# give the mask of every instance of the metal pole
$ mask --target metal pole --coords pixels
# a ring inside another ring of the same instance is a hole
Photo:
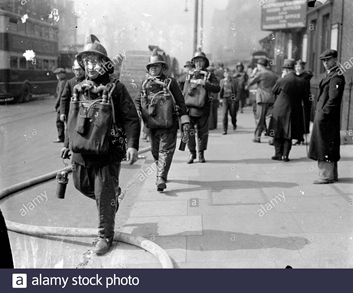
[[[204,0],[201,0],[201,16],[200,31],[200,47],[202,51],[203,45],[203,12],[204,4]]]
[[[198,31],[198,0],[195,0],[195,8],[194,25],[194,52],[198,51],[197,50]]]

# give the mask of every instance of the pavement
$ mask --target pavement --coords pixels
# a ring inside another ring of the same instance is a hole
[[[312,185],[318,174],[317,163],[306,157],[306,145],[293,146],[290,156],[291,162],[278,162],[270,159],[274,154],[274,147],[268,144],[268,138],[263,137],[261,145],[252,141],[255,125],[251,109],[247,107],[243,113],[238,113],[238,127],[236,131],[229,127],[228,135],[222,135],[221,110],[218,116],[218,129],[210,131],[208,149],[205,153],[206,163],[185,164],[189,153],[176,150],[170,171],[166,189],[162,194],[156,191],[152,155],[146,152],[146,159],[138,161],[137,165],[123,168],[134,168],[134,174],[124,186],[123,198],[116,220],[116,230],[144,237],[158,244],[170,255],[176,268],[285,268],[288,264],[294,268],[349,268],[353,266],[353,178],[352,173],[353,145],[341,145],[342,160],[338,163],[339,183],[324,185]],[[17,267],[135,268],[161,268],[158,260],[145,251],[123,243],[114,243],[113,249],[106,256],[98,257],[92,254],[91,239],[54,237],[47,239],[21,235],[10,232],[10,238]],[[55,198],[56,183],[46,183],[16,195],[17,203],[10,199],[1,206],[5,216],[9,219],[36,225],[79,227],[96,227],[97,221],[95,206],[92,201],[79,194],[70,181],[65,200]],[[45,192],[49,199],[25,215],[20,214],[21,203],[27,205],[31,199]]]
[[[154,173],[150,175],[153,162],[150,154],[137,177],[142,183],[142,187],[131,207],[131,212],[121,231],[142,236],[159,244],[172,258],[177,268],[285,268],[288,264],[294,268],[345,268],[353,266],[353,177],[352,171],[353,145],[341,145],[342,158],[338,165],[340,181],[334,184],[322,185],[311,184],[318,174],[317,163],[307,158],[305,145],[293,146],[290,156],[291,162],[278,162],[270,159],[274,154],[274,147],[269,145],[267,138],[262,138],[262,144],[252,142],[255,124],[250,107],[246,107],[244,114],[238,113],[238,130],[229,129],[228,135],[222,135],[221,116],[220,110],[218,117],[218,129],[210,131],[208,149],[205,153],[206,163],[185,164],[189,152],[176,151],[168,179],[167,188],[163,194],[156,191]]]

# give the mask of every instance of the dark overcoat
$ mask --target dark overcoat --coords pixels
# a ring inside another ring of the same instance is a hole
[[[269,135],[275,138],[296,139],[302,139],[304,131],[303,109],[302,105],[303,99],[309,95],[308,91],[307,82],[293,72],[292,72],[277,81],[272,90],[273,94],[277,96],[273,109],[273,113],[268,128],[268,135]]]
[[[319,95],[316,102],[315,114],[310,144],[308,157],[314,160],[330,162],[335,162],[340,160],[340,124],[341,104],[345,83],[345,78],[340,72],[339,68],[335,66],[330,72],[319,84]]]

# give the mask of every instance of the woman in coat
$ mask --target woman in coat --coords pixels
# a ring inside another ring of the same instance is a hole
[[[306,81],[296,75],[294,69],[294,60],[286,59],[284,61],[282,78],[278,80],[272,90],[273,94],[277,96],[273,109],[273,113],[269,124],[268,135],[274,137],[275,155],[271,158],[274,160],[283,160],[285,162],[291,161],[288,159],[292,144],[292,139],[300,139],[303,137],[304,129],[303,110],[302,105],[302,99],[308,96]]]

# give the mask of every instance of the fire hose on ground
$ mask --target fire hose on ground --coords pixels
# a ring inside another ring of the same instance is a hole
[[[7,230],[23,234],[37,236],[56,236],[79,237],[95,237],[97,234],[97,229],[89,228],[78,228],[58,227],[38,226],[23,224],[7,220],[6,219]],[[168,254],[159,246],[153,242],[142,237],[120,232],[114,232],[114,241],[122,242],[139,247],[147,251],[156,257],[162,265],[162,268],[173,268],[173,264]],[[72,170],[71,166],[70,166],[63,169],[40,176],[20,183],[4,189],[0,191],[0,200],[1,200],[15,193],[33,186],[56,178],[57,173],[63,171],[71,172]],[[140,154],[150,151],[150,146],[137,152]]]

